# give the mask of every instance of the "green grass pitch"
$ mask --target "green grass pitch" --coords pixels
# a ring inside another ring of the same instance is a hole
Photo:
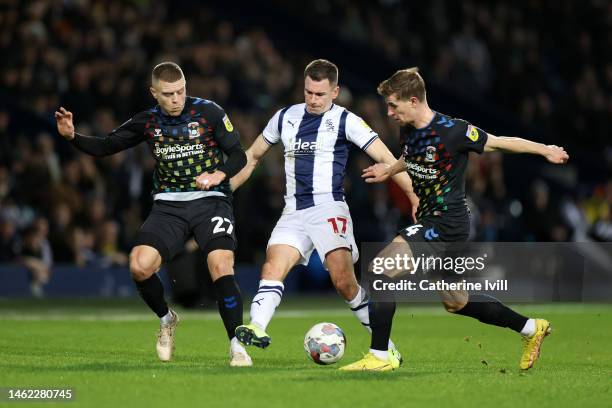
[[[175,359],[169,363],[158,362],[155,352],[155,334],[158,322],[139,301],[23,301],[0,300],[0,387],[71,387],[77,396],[73,402],[46,403],[42,406],[115,407],[373,407],[441,406],[462,407],[529,407],[612,406],[612,305],[557,304],[543,305],[517,305],[516,310],[532,316],[549,318],[553,325],[553,334],[545,340],[540,361],[530,372],[520,373],[518,368],[521,346],[520,337],[509,330],[484,325],[466,317],[449,315],[439,307],[403,303],[397,310],[392,336],[405,358],[404,367],[390,373],[344,373],[337,370],[339,366],[356,360],[368,349],[369,337],[339,299],[331,298],[323,300],[287,300],[279,309],[269,328],[273,341],[268,350],[250,349],[255,366],[251,368],[229,368],[228,347],[221,321],[214,312],[179,311],[182,321],[177,330]],[[340,364],[322,367],[308,361],[302,346],[303,337],[309,326],[322,321],[331,321],[343,328],[347,336],[347,350]],[[41,406],[41,403],[5,402],[1,406]]]

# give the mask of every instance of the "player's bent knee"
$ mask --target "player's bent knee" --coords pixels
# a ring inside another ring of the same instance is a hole
[[[161,261],[151,254],[149,254],[137,247],[133,249],[130,255],[129,262],[130,272],[134,280],[139,281],[144,281],[153,275],[159,267]]]
[[[234,255],[232,250],[215,250],[210,252],[207,257],[207,262],[209,270],[211,277],[215,280],[221,277],[234,274],[233,265],[234,267]]]
[[[148,267],[141,262],[135,255],[134,257],[130,257],[130,271],[133,279],[137,281],[143,281],[149,278],[156,270],[152,267]]]
[[[442,302],[447,312],[452,313],[456,313],[462,309],[466,304],[468,302],[456,301],[444,301]]]
[[[233,267],[231,263],[232,262],[225,262],[221,261],[223,262],[216,262],[215,264],[211,265],[211,267],[210,271],[211,275],[215,280],[221,277],[228,275],[232,275],[234,274]]]

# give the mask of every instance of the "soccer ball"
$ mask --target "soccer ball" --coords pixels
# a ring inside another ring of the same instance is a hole
[[[336,324],[324,322],[315,325],[306,333],[304,341],[304,348],[307,355],[316,363],[322,365],[326,365],[335,363],[341,359],[345,350],[346,338],[342,330]]]

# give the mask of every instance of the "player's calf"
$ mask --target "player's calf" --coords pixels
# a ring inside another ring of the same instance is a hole
[[[246,345],[254,345],[264,348],[268,346],[271,340],[269,335],[265,331],[282,299],[284,290],[284,286],[282,282],[293,266],[299,262],[301,258],[300,252],[295,248],[289,245],[279,244],[269,245],[267,253],[267,257],[262,269],[262,278],[260,281],[258,291],[253,298],[250,309],[251,324],[244,326],[240,326],[236,331],[236,335],[241,342]]]
[[[454,313],[475,318],[484,323],[509,328],[519,333],[522,331],[528,321],[528,318],[519,314],[500,302],[500,301],[490,296],[482,294],[470,294],[466,305]]]
[[[235,279],[233,270],[234,256],[233,251],[224,249],[217,249],[210,252],[207,257],[208,268],[213,282],[213,287],[219,311],[230,339],[232,338],[235,328],[242,324],[242,299],[240,291]]]
[[[357,294],[359,290],[359,286],[353,274],[352,278],[350,277],[344,278],[344,277],[334,280],[333,281],[334,286],[339,295],[346,301],[349,302],[354,299]]]
[[[216,279],[213,283],[218,309],[229,339],[231,340],[234,336],[235,331],[237,327],[243,324],[243,304],[240,291],[233,275],[226,275]]]
[[[168,307],[164,297],[164,288],[157,274],[155,273],[161,264],[161,257],[155,248],[142,245],[134,248],[130,256],[130,270],[134,282],[141,297],[154,313],[160,318],[168,314]]]

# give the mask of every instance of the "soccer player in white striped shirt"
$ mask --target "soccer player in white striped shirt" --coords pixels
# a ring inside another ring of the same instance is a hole
[[[273,145],[282,142],[284,149],[286,181],[285,208],[270,237],[258,291],[251,305],[251,324],[237,327],[236,336],[244,344],[267,348],[271,339],[266,330],[276,308],[280,303],[284,291],[283,281],[291,269],[299,263],[306,264],[315,248],[329,273],[334,286],[366,329],[370,330],[367,295],[356,279],[353,267],[358,258],[358,249],[353,236],[353,225],[349,210],[344,198],[344,179],[350,144],[355,144],[378,163],[392,164],[397,161],[375,132],[359,117],[333,102],[339,94],[337,66],[326,60],[319,59],[309,63],[304,72],[304,90],[305,102],[280,109],[270,120],[262,133],[247,151],[247,165],[231,180],[232,188],[236,189],[249,178],[259,161]],[[394,180],[405,192],[413,205],[413,215],[419,205],[409,177],[405,172],[394,176]],[[389,352],[399,354],[390,340]]]

